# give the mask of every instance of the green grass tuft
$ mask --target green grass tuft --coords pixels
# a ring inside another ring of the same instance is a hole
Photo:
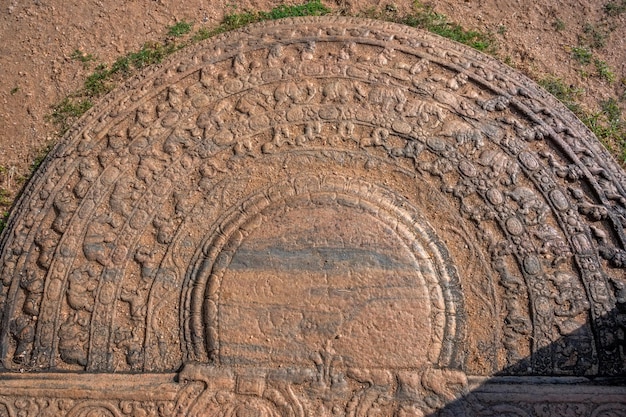
[[[290,17],[311,16],[321,16],[329,13],[332,11],[322,4],[320,0],[311,0],[301,5],[281,5],[274,8],[267,12],[260,11],[256,12],[246,11],[246,12],[226,14],[220,25],[212,31],[206,32],[201,36],[203,39],[221,33],[239,28],[249,24],[267,20],[273,20]]]
[[[605,114],[609,122],[614,125],[617,125],[622,122],[621,117],[621,111],[616,100],[612,98],[602,102],[601,105],[602,112]]]
[[[262,12],[260,13],[263,20],[274,20],[289,17],[312,16],[319,16],[327,14],[332,11],[323,5],[320,0],[312,0],[300,5],[281,5],[267,12]]]
[[[168,36],[179,37],[191,32],[192,27],[192,24],[183,20],[169,27],[168,28]]]
[[[566,26],[564,22],[560,19],[557,18],[552,24],[552,25],[555,30],[555,31],[560,32],[564,30],[565,30]]]
[[[108,73],[109,77],[115,74],[119,74],[128,76],[134,70],[138,70],[150,65],[160,63],[165,57],[182,48],[185,44],[169,43],[164,44],[153,42],[149,42],[144,44],[139,51],[130,53],[117,59],[112,65]]]
[[[88,76],[84,83],[84,90],[88,96],[96,96],[104,94],[110,91],[113,87],[107,82],[109,77],[109,71],[104,64],[100,64],[95,70],[92,74]]]
[[[591,63],[592,57],[592,52],[587,48],[583,46],[571,47],[571,54],[573,58],[581,64],[584,65]]]
[[[49,154],[53,147],[53,144],[49,143],[49,144],[44,147],[45,148],[40,149],[32,163],[30,168],[31,172],[31,175],[36,171],[43,162],[48,154]]]
[[[600,111],[584,114],[579,116],[582,120],[611,153],[620,157],[622,164],[626,163],[626,125],[621,117],[621,111],[617,105],[617,103],[613,98],[602,102]]]
[[[596,68],[599,77],[603,79],[609,83],[613,83],[615,80],[615,75],[614,73],[606,62],[598,59],[594,59],[594,64]]]
[[[72,123],[78,119],[83,114],[91,108],[94,104],[88,99],[77,99],[74,97],[67,97],[52,108],[52,113],[46,118],[58,127],[60,136],[62,135],[70,128]]]
[[[180,46],[174,43],[163,44],[159,43],[145,43],[140,51],[128,54],[126,57],[128,64],[136,69],[141,69],[147,66],[159,63],[166,57],[181,48]]]
[[[612,154],[616,156],[622,164],[626,164],[626,124],[622,118],[622,113],[617,101],[613,97],[602,102],[599,111],[591,112],[584,110],[577,101],[578,96],[584,91],[573,86],[566,86],[559,78],[549,77],[539,81],[539,84],[558,99],[572,111],[594,134]]]
[[[615,80],[615,74],[606,62],[597,58],[594,58],[592,52],[584,46],[571,47],[571,55],[580,65],[587,66],[593,62],[595,67],[597,76],[609,83],[613,83]],[[583,78],[585,78],[590,75],[586,68],[581,68],[579,72]]]
[[[565,85],[560,78],[552,77],[547,77],[538,82],[540,86],[541,86],[554,96],[573,112],[577,113],[582,110],[577,101],[578,96],[583,92],[583,90],[570,85],[570,86]]]
[[[4,230],[7,224],[9,213],[8,211],[4,211],[0,216],[0,234]]]
[[[9,191],[4,189],[0,187],[0,207],[7,207],[11,205],[11,201]]]
[[[494,53],[496,48],[494,37],[490,34],[486,34],[478,31],[466,30],[460,25],[449,21],[447,16],[435,12],[432,6],[423,4],[416,0],[413,5],[413,12],[405,16],[398,16],[396,10],[387,8],[382,12],[378,12],[374,9],[370,9],[363,14],[366,17],[386,20],[419,28],[424,29],[457,42],[462,43],[483,52]],[[505,29],[500,31],[501,34],[506,31],[506,27],[501,27]]]
[[[86,53],[81,51],[77,48],[70,56],[71,60],[76,60],[82,62],[84,68],[88,68],[91,62],[95,61],[95,57],[91,54]]]
[[[225,15],[222,23],[225,31],[235,29],[262,20],[260,13],[248,12],[244,12],[242,13],[236,13]]]
[[[612,16],[617,16],[625,12],[626,12],[626,0],[622,0],[620,1],[611,1],[605,4],[604,6],[604,10],[607,15]]]
[[[212,35],[212,31],[206,28],[200,28],[192,37],[192,42],[198,42],[209,38],[214,35]]]
[[[583,28],[583,34],[579,36],[579,40],[581,44],[587,45],[593,49],[598,49],[603,48],[606,44],[608,33],[605,25],[595,25],[588,23],[586,23]]]

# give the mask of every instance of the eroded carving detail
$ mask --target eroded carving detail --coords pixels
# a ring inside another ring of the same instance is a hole
[[[466,390],[465,375],[485,375],[610,376],[622,374],[626,367],[624,269],[626,262],[626,177],[584,127],[559,104],[525,78],[478,53],[418,31],[391,24],[334,17],[265,23],[194,46],[157,68],[150,68],[109,96],[67,135],[26,189],[0,242],[0,351],[4,371],[173,372],[187,363],[175,395],[162,401],[120,399],[92,402],[0,393],[0,415],[36,415],[41,411],[74,416],[170,415],[214,409],[223,414],[301,415],[304,409],[316,415],[426,415],[444,407]],[[502,406],[476,397],[470,408],[480,415],[619,415],[620,404],[551,404],[535,408],[527,398]],[[388,349],[394,332],[404,336]]]

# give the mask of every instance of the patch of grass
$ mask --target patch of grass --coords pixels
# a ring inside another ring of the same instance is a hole
[[[5,189],[0,187],[0,206],[7,207],[11,205],[11,201],[9,192]]]
[[[595,67],[597,76],[609,83],[613,83],[615,80],[615,75],[609,65],[604,61],[594,57],[592,52],[586,46],[577,46],[571,48],[571,55],[578,63],[584,66],[591,64],[593,62]],[[579,72],[582,78],[587,78],[589,75],[588,70],[582,67]]]
[[[8,191],[0,187],[0,207],[3,208],[0,212],[0,234],[6,226],[8,218],[9,211],[4,209],[4,208],[8,209],[12,204],[12,200]]]
[[[605,100],[600,103],[600,110],[593,112],[583,109],[577,101],[578,97],[583,91],[582,89],[565,85],[559,78],[549,77],[539,81],[539,84],[558,99],[572,111],[594,134],[604,145],[609,151],[619,159],[622,164],[626,164],[626,124],[623,120],[622,113],[617,101],[613,98]]]
[[[131,53],[126,55],[118,58],[112,65],[110,71],[112,73],[117,73],[126,74],[130,73],[131,69],[131,61],[130,57]]]
[[[213,36],[217,34],[236,29],[249,24],[267,20],[274,20],[288,17],[311,16],[319,16],[327,14],[332,11],[322,4],[320,0],[310,0],[305,3],[300,5],[281,5],[274,8],[267,12],[261,11],[256,12],[248,11],[237,13],[226,14],[221,24],[216,28],[211,31],[206,31],[199,35],[200,40]]]
[[[571,47],[571,54],[574,59],[581,64],[584,65],[591,63],[592,57],[592,52],[587,48],[583,46]]]
[[[613,83],[615,80],[615,75],[609,66],[605,61],[598,59],[594,59],[594,64],[596,68],[599,77],[603,79],[609,83]]]
[[[621,123],[621,111],[616,100],[612,98],[602,102],[601,105],[602,112],[605,114],[611,124],[617,124]]]
[[[116,61],[111,68],[111,73],[114,74],[118,72],[128,72],[131,67],[135,69],[141,69],[147,66],[159,63],[166,57],[170,55],[185,46],[184,44],[170,43],[164,43],[150,42],[143,45],[140,51],[130,53]]]
[[[221,25],[218,28],[219,31],[223,26],[225,32],[226,31],[234,29],[256,22],[263,20],[260,13],[250,12],[244,12],[240,13],[236,13],[225,15]]]
[[[301,5],[295,5],[291,6],[285,5],[281,5],[273,9],[266,13],[262,12],[261,13],[262,20],[274,20],[288,17],[311,16],[319,16],[327,14],[332,11],[322,4],[320,0],[312,0],[314,1],[309,1]]]
[[[612,153],[619,156],[623,164],[626,163],[626,123],[622,120],[621,111],[617,104],[616,100],[611,98],[602,102],[600,111],[589,113],[579,116],[581,119],[607,148]]]
[[[13,95],[14,95],[19,91],[20,87],[19,86],[15,86],[10,90],[10,94]]]
[[[31,174],[32,175],[39,167],[53,148],[53,144],[49,142],[44,148],[40,149],[30,166]]]
[[[47,119],[53,123],[58,127],[60,135],[63,135],[79,117],[91,108],[94,104],[88,99],[78,99],[74,97],[67,97],[53,107],[51,114],[47,116]]]
[[[455,41],[469,46],[480,51],[494,53],[496,48],[494,38],[489,34],[471,30],[465,30],[461,25],[449,21],[446,15],[434,12],[432,5],[425,5],[416,0],[413,5],[413,12],[409,15],[400,17],[394,12],[389,12],[377,13],[371,10],[364,14],[368,17],[382,19],[404,24],[409,26],[421,28]]]
[[[111,90],[112,87],[107,81],[109,77],[109,71],[104,64],[99,64],[96,68],[92,74],[88,76],[84,83],[84,87],[85,93],[89,96],[96,96],[104,94]]]
[[[173,25],[168,27],[168,34],[169,36],[178,37],[182,36],[190,32],[191,32],[192,27],[192,23],[187,22],[183,20]]]
[[[498,34],[503,35],[507,32],[508,28],[504,25],[499,25],[497,31]]]
[[[583,92],[583,90],[572,85],[568,86],[559,78],[555,77],[549,77],[539,80],[538,84],[541,86],[554,96],[573,112],[577,114],[582,111],[580,105],[577,101],[578,96]]]
[[[87,68],[89,65],[91,61],[95,61],[95,57],[91,54],[86,53],[77,49],[70,55],[71,60],[76,60],[82,62],[84,67]]]
[[[1,215],[0,216],[0,234],[4,230],[7,224],[9,213],[8,211],[3,211]]]
[[[198,42],[207,39],[212,36],[212,31],[206,28],[200,28],[192,37],[192,41],[194,42]]]
[[[555,30],[555,31],[560,32],[564,30],[565,30],[566,26],[564,22],[560,19],[557,18],[552,24],[552,25]]]
[[[606,28],[602,25],[594,25],[590,23],[586,23],[583,28],[583,34],[579,36],[579,40],[581,44],[587,45],[593,49],[598,49],[603,48],[606,44],[607,35],[608,35]]]
[[[619,1],[610,1],[604,5],[604,10],[607,15],[612,16],[617,16],[625,12],[626,12],[626,0],[623,0]]]

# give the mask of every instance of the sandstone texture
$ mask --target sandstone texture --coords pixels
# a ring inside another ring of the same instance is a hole
[[[426,32],[380,21],[333,16],[298,18],[257,24],[195,44],[126,82],[86,114],[51,152],[21,195],[0,242],[0,380],[0,415],[137,416],[337,416],[515,415],[622,416],[626,409],[626,389],[620,382],[626,371],[626,176],[594,136],[562,105],[526,77],[488,56]]]

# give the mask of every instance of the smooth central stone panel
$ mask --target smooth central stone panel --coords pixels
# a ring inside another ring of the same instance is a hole
[[[417,262],[405,243],[392,229],[370,214],[340,206],[282,207],[264,215],[262,224],[239,247],[224,275],[219,307],[220,363],[234,365],[284,364],[308,366],[319,350],[332,349],[348,366],[397,368],[418,366],[426,362],[426,354],[431,337],[430,302]]]

